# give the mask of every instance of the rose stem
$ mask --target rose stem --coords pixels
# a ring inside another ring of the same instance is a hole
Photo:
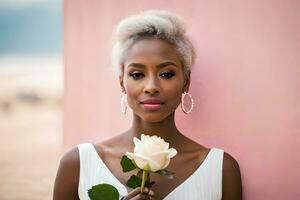
[[[141,190],[141,192],[143,192],[143,188],[144,188],[147,175],[148,172],[145,170],[143,170],[142,177]]]

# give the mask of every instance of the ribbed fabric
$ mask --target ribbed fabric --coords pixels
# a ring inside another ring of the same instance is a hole
[[[223,151],[222,149],[212,148],[203,162],[195,172],[187,179],[166,196],[163,200],[222,200],[222,179]],[[120,194],[120,198],[127,195],[131,189],[124,185],[114,176],[101,159],[93,145],[89,142],[84,144],[79,144],[78,146],[80,158],[80,173],[78,193],[81,200],[90,200],[87,192],[92,186],[103,183],[107,183],[112,185],[117,188]]]

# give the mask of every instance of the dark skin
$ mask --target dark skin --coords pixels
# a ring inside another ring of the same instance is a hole
[[[176,149],[178,153],[171,161],[167,169],[176,173],[174,179],[170,180],[151,172],[151,178],[155,183],[150,190],[141,193],[139,188],[130,192],[125,198],[125,200],[152,199],[161,200],[192,175],[195,171],[204,161],[210,150],[183,135],[176,127],[174,118],[176,109],[180,103],[181,99],[181,93],[189,90],[190,80],[190,74],[185,74],[179,56],[172,45],[164,41],[157,39],[142,39],[134,44],[128,51],[125,57],[123,72],[119,79],[122,91],[127,94],[127,99],[129,107],[133,110],[133,120],[131,128],[127,131],[108,140],[93,145],[103,161],[118,180],[125,185],[132,173],[123,173],[120,166],[120,159],[127,151],[133,152],[134,145],[132,139],[134,137],[140,138],[141,133],[160,136],[170,143],[170,146]],[[78,199],[79,163],[79,154],[77,146],[66,153],[61,160],[55,183],[54,192],[54,200]],[[229,153],[224,152],[223,167],[223,188],[222,200],[242,200],[242,186],[239,166],[236,160]],[[152,97],[158,98],[165,103],[159,110],[153,111],[146,110],[140,105],[140,101]]]

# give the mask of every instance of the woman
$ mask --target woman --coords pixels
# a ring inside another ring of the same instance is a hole
[[[81,144],[65,153],[61,160],[55,183],[54,194],[54,200],[79,199],[88,199],[87,190],[101,181],[109,181],[118,189],[123,199],[128,200],[148,199],[165,200],[200,200],[238,200],[242,199],[242,190],[239,166],[236,160],[222,149],[214,148],[210,149],[186,137],[177,129],[174,118],[176,108],[181,104],[183,112],[188,114],[193,108],[186,108],[182,101],[182,97],[193,99],[189,92],[191,69],[194,59],[194,48],[185,34],[184,24],[178,16],[166,11],[148,11],[125,19],[119,23],[116,33],[116,40],[113,50],[113,62],[119,74],[120,87],[123,93],[122,104],[122,112],[126,114],[127,105],[133,110],[133,120],[131,128],[123,133],[103,142],[92,144]],[[140,138],[141,133],[158,136],[169,142],[171,147],[175,148],[178,153],[169,164],[168,170],[175,172],[174,179],[170,180],[155,174],[151,174],[151,179],[156,183],[150,189],[146,188],[141,194],[140,187],[127,192],[126,183],[131,174],[123,173],[119,163],[122,156],[127,152],[132,152],[134,147],[133,137]]]

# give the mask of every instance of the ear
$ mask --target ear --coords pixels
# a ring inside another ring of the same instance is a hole
[[[189,88],[191,80],[191,74],[189,71],[188,74],[185,75],[185,78],[183,88],[183,92],[188,92],[189,90]]]
[[[119,75],[119,82],[121,89],[122,92],[125,93],[126,93],[124,85],[124,83],[123,79],[124,73],[123,73]]]

